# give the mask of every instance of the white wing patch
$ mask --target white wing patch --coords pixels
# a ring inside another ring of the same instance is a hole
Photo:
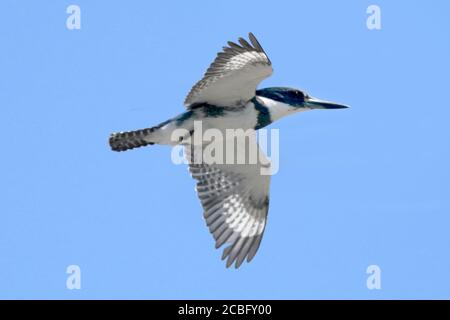
[[[189,168],[193,178],[197,180],[196,189],[204,211],[204,216],[206,223],[216,242],[216,249],[227,243],[228,245],[223,252],[222,259],[227,259],[226,266],[231,266],[234,262],[237,269],[246,258],[248,263],[253,259],[260,245],[266,223],[269,201],[269,192],[270,176],[260,174],[261,165],[239,164],[234,165],[220,164],[197,164],[190,161]],[[188,146],[186,152],[188,160],[193,158],[194,151]]]
[[[208,103],[212,105],[233,107],[244,104],[254,96],[257,85],[264,79],[270,76],[273,71],[270,60],[257,40],[251,32],[249,35],[250,45],[246,40],[239,38],[240,45],[228,41],[228,47],[224,47],[222,52],[218,53],[216,59],[210,66],[201,80],[192,88],[187,97],[184,104],[188,107],[193,104],[198,103]]]

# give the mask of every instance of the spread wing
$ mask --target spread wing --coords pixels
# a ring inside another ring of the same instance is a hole
[[[205,160],[201,163],[195,163],[194,158],[198,158],[198,154],[204,151],[203,147],[195,147],[189,146],[185,148],[186,155],[188,159],[190,172],[193,178],[197,180],[196,190],[204,211],[204,216],[207,225],[216,242],[216,249],[225,244],[229,245],[223,251],[222,260],[227,258],[226,266],[228,267],[234,263],[237,269],[246,258],[248,263],[253,259],[260,245],[266,224],[269,202],[269,195],[270,175],[262,175],[262,169],[270,170],[270,163],[255,142],[259,158],[256,164],[207,164]]]
[[[213,105],[230,107],[243,104],[254,97],[257,85],[264,79],[270,76],[273,71],[270,61],[263,49],[253,34],[250,32],[249,37],[251,44],[242,38],[239,38],[239,45],[232,42],[228,42],[228,46],[223,47],[223,51],[218,53],[217,57],[207,70],[204,76],[191,90],[186,98],[184,103],[186,107],[196,103],[208,103]]]

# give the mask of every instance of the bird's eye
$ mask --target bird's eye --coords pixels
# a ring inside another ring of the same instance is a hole
[[[298,90],[296,90],[295,93],[296,97],[299,98],[304,98],[304,96],[303,92],[302,92]]]

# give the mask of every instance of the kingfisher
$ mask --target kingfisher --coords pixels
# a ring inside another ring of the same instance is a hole
[[[155,126],[133,131],[113,133],[109,139],[110,148],[115,151],[122,151],[155,144],[176,146],[181,145],[185,150],[190,173],[196,181],[196,190],[203,209],[203,213],[206,224],[214,238],[216,248],[226,245],[221,258],[226,261],[227,268],[234,264],[235,268],[239,268],[244,261],[250,262],[259,249],[266,225],[269,205],[269,190],[271,175],[261,173],[265,167],[270,167],[270,163],[258,145],[257,139],[249,139],[248,144],[241,144],[231,150],[236,154],[245,153],[252,143],[256,146],[260,160],[256,162],[195,161],[197,153],[205,150],[209,144],[205,141],[195,142],[190,137],[195,136],[196,122],[202,122],[202,130],[213,129],[223,132],[229,129],[256,130],[263,128],[283,117],[300,112],[317,109],[340,109],[348,106],[312,97],[303,90],[286,87],[270,87],[257,90],[259,83],[273,73],[272,62],[254,35],[250,32],[247,40],[239,38],[237,43],[229,41],[218,54],[200,81],[193,86],[184,102],[186,111]],[[187,134],[174,139],[174,130],[181,130]]]

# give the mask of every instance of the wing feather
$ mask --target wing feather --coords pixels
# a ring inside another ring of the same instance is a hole
[[[264,79],[270,76],[273,72],[271,63],[263,48],[259,43],[254,35],[250,32],[249,37],[250,43],[246,40],[242,38],[238,39],[239,44],[229,41],[227,46],[223,47],[223,51],[218,53],[216,58],[207,70],[203,78],[195,84],[186,98],[184,103],[188,108],[192,105],[199,103],[208,103],[212,105],[232,107],[240,105],[247,102],[254,96],[257,85]]]
[[[226,266],[228,267],[234,264],[237,269],[245,261],[250,262],[258,250],[264,232],[268,212],[270,176],[261,174],[259,162],[255,164],[220,164],[194,163],[195,152],[203,152],[204,145],[197,149],[191,146],[187,146],[185,151],[189,164],[189,169],[193,178],[197,181],[196,189],[203,208],[205,221],[216,242],[215,247],[219,248],[224,245],[229,245],[223,250],[222,260],[226,260]],[[259,155],[265,157],[260,149]],[[264,158],[265,164],[268,160]]]

